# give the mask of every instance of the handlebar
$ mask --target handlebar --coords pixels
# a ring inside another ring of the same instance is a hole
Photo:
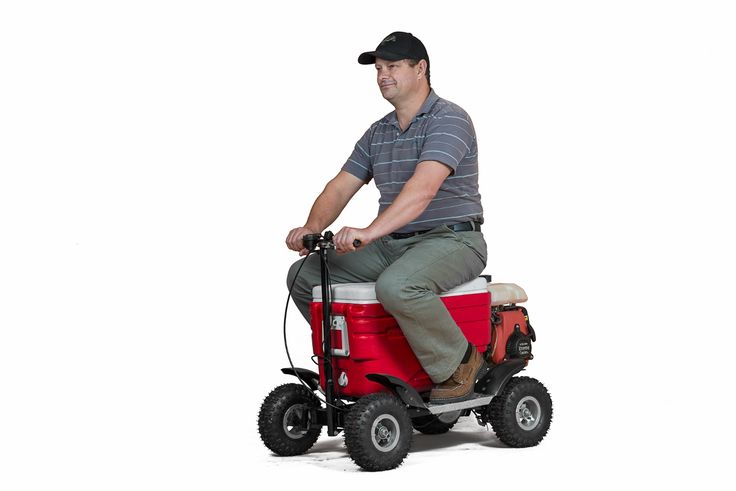
[[[311,251],[318,247],[325,249],[335,248],[333,239],[334,235],[331,231],[327,231],[323,234],[308,234],[303,236],[303,246],[309,251]],[[358,239],[354,239],[353,244],[354,248],[359,248],[363,243]]]

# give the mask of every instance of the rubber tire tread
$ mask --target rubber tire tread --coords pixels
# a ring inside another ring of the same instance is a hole
[[[553,408],[550,396],[544,385],[536,379],[529,377],[512,377],[498,395],[491,400],[488,410],[490,423],[499,440],[511,447],[518,448],[524,448],[538,445],[547,434],[552,420]],[[539,402],[543,419],[534,430],[528,431],[521,429],[516,420],[516,407],[519,401],[527,395],[534,396]]]
[[[361,398],[352,406],[345,419],[344,440],[350,457],[358,466],[368,471],[382,471],[399,467],[410,450],[412,435],[412,423],[405,406],[394,394],[384,393],[375,393]],[[376,449],[372,443],[371,430],[375,418],[386,412],[395,417],[399,425],[400,435],[398,444],[392,451],[384,453]]]
[[[309,450],[317,440],[323,427],[317,425],[312,426],[302,438],[293,439],[286,435],[283,428],[283,418],[289,408],[297,404],[305,404],[315,408],[320,407],[319,399],[307,388],[300,384],[289,383],[276,387],[264,400],[261,406],[258,417],[258,424],[260,436],[265,446],[278,455],[283,456],[291,456],[303,454]]]

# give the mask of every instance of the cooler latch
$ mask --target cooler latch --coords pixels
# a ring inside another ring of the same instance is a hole
[[[331,351],[334,356],[341,356],[348,357],[350,352],[349,347],[347,323],[344,316],[331,316],[331,333],[332,349]]]

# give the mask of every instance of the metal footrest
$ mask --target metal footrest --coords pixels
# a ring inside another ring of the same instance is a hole
[[[486,405],[492,400],[493,396],[489,396],[487,395],[474,393],[472,398],[464,401],[439,404],[427,404],[426,407],[430,412],[432,414],[439,414],[447,412],[473,408]]]

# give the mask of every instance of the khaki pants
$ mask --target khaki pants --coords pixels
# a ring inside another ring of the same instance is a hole
[[[332,284],[356,282],[376,282],[376,296],[385,309],[395,318],[422,366],[436,384],[442,382],[450,377],[460,363],[467,347],[467,340],[439,298],[439,294],[478,277],[486,265],[486,244],[480,231],[455,232],[443,225],[424,234],[404,239],[393,239],[386,236],[353,253],[339,255],[332,251],[328,251],[328,264]],[[313,287],[320,284],[319,255],[311,254],[301,269],[293,290],[293,298],[302,315],[309,321],[309,308]],[[290,269],[287,280],[287,287],[291,284],[302,260],[298,260]]]

